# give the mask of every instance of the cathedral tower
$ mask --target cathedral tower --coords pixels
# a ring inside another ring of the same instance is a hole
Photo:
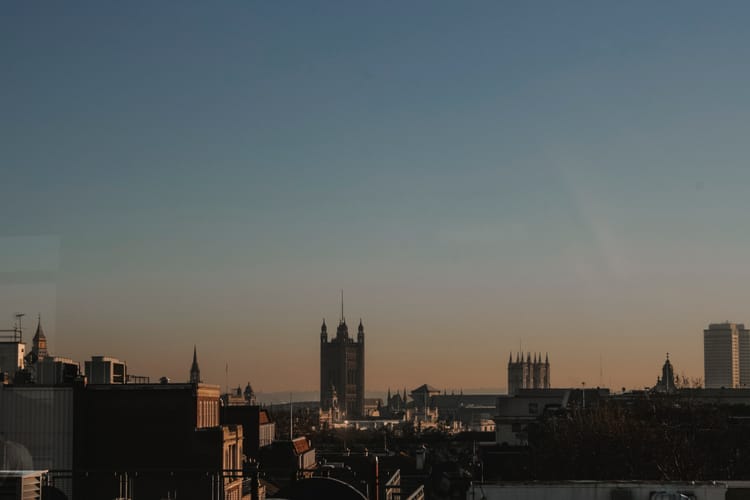
[[[524,359],[524,353],[517,353],[515,362],[511,353],[508,363],[508,370],[507,387],[509,396],[517,394],[519,389],[548,389],[551,387],[550,382],[550,364],[547,354],[543,362],[541,353],[534,355],[533,360],[529,352]]]

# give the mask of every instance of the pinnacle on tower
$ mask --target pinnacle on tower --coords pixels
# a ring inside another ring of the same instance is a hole
[[[194,352],[193,359],[190,371],[190,383],[196,384],[201,383],[200,376],[200,371],[199,366],[197,360],[197,348],[194,344]]]
[[[327,326],[324,318],[321,326],[320,335],[320,339],[322,343],[327,343],[328,341]]]
[[[341,309],[340,324],[344,324],[345,323],[344,308],[344,301],[343,288],[341,291]]]
[[[35,335],[33,339],[35,341],[37,341],[41,339],[46,339],[41,323],[41,314],[39,314],[38,317],[38,323]]]
[[[38,323],[36,332],[33,338],[33,344],[31,352],[31,358],[34,363],[41,361],[48,356],[47,345],[47,341],[41,323],[41,313],[38,316]]]

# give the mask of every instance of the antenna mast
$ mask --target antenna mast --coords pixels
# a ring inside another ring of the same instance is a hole
[[[26,315],[23,313],[15,313],[15,317],[17,321],[18,339],[19,342],[22,342],[22,318]]]
[[[290,392],[290,441],[294,440],[293,439],[293,405],[292,400],[293,402],[292,392]]]

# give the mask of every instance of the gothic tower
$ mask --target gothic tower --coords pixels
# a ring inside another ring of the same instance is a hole
[[[41,325],[41,315],[39,315],[38,321],[38,325],[35,334],[33,338],[33,344],[32,348],[33,358],[36,362],[41,362],[44,358],[48,356],[47,345],[47,340]]]
[[[363,323],[360,319],[356,340],[349,336],[348,327],[344,316],[342,292],[341,315],[335,337],[329,341],[325,321],[321,325],[320,340],[320,402],[321,410],[326,411],[330,410],[334,403],[332,394],[336,395],[340,418],[360,418],[364,416],[364,383],[365,368],[364,359],[365,335]]]
[[[508,370],[507,387],[509,396],[517,394],[520,389],[550,389],[550,367],[548,355],[542,360],[541,353],[536,353],[532,359],[531,354],[527,353],[525,357],[523,353],[517,353],[515,363],[511,353],[508,363]]]

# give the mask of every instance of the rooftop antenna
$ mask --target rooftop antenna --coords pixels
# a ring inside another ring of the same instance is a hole
[[[342,323],[345,321],[344,316],[344,302],[343,289],[341,289],[341,315],[340,322]]]
[[[18,336],[18,340],[22,342],[22,317],[26,316],[24,315],[26,314],[18,312],[14,315],[15,317],[17,322]]]
[[[294,440],[293,439],[293,396],[291,391],[290,393],[290,441]]]
[[[603,384],[603,368],[602,359],[602,355],[600,352],[600,377],[599,382],[600,382],[599,386],[601,387]]]
[[[226,394],[229,395],[228,375],[228,363],[227,361],[225,368],[225,382]]]

